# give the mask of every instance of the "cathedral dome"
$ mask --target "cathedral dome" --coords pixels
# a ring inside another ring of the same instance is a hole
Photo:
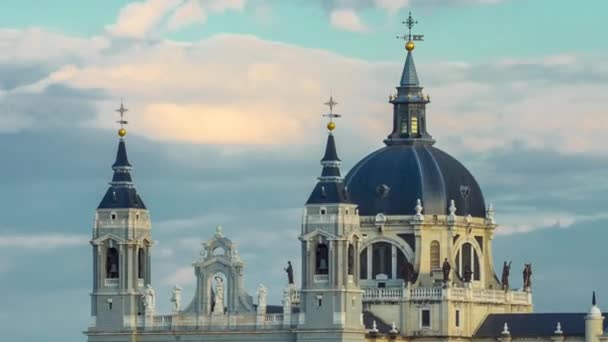
[[[389,101],[393,106],[393,130],[384,142],[387,146],[372,153],[356,164],[346,177],[345,184],[351,201],[358,205],[360,215],[374,215],[381,213],[388,215],[414,215],[418,198],[422,201],[423,213],[427,215],[449,215],[452,199],[456,208],[455,214],[461,216],[486,217],[486,210],[484,200],[480,187],[469,171],[457,160],[434,146],[435,141],[427,130],[426,107],[430,100],[430,96],[423,93],[416,70],[412,52],[413,48],[408,50],[399,86],[396,87],[397,93],[389,96]]]
[[[449,211],[450,201],[454,200],[457,215],[466,216],[485,217],[485,203],[480,187],[469,171],[458,161],[446,153],[428,144],[393,144],[373,152],[355,165],[347,175],[345,181],[351,201],[358,205],[360,215],[374,215],[381,213],[388,215],[414,215],[417,199],[421,199],[424,208],[423,213],[427,215],[447,215]]]

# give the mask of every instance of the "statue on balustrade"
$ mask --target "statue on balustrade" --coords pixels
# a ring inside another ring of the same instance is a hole
[[[411,283],[414,281],[415,277],[415,272],[413,264],[411,263],[407,260],[405,260],[405,262],[402,266],[400,270],[399,270],[403,278],[407,283]]]
[[[155,292],[153,288],[152,288],[150,284],[147,284],[146,287],[145,291],[143,295],[143,303],[145,307],[145,311],[148,312],[154,312],[156,299],[155,296]]]
[[[447,282],[448,284],[450,275],[451,267],[450,263],[449,263],[447,258],[445,258],[442,266],[443,280],[446,284]]]
[[[532,284],[531,278],[532,276],[532,268],[531,263],[529,263],[524,265],[523,276],[523,285],[524,289],[530,289]]]
[[[509,289],[509,277],[511,265],[511,260],[508,264],[506,261],[504,261],[503,266],[501,281],[503,288],[505,291]]]
[[[294,284],[293,271],[293,269],[290,261],[288,261],[288,267],[284,269],[286,271],[288,278],[288,284]]]
[[[258,313],[264,313],[266,312],[267,300],[267,291],[266,287],[262,284],[259,284],[258,289],[258,304],[257,309]]]
[[[181,289],[182,288],[177,285],[175,285],[172,291],[172,295],[170,300],[173,304],[173,311],[175,312],[179,312],[181,308]]]

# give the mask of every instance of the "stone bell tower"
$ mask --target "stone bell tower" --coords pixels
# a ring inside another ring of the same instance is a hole
[[[108,189],[96,211],[91,243],[93,255],[93,286],[91,296],[91,314],[92,318],[91,329],[109,330],[129,328],[135,328],[137,316],[154,312],[153,297],[146,309],[141,297],[145,287],[151,283],[151,249],[153,242],[151,238],[151,224],[148,210],[134,186],[130,172],[132,167],[128,160],[125,141],[126,130],[122,126],[128,122],[123,120],[123,115],[126,110],[122,105],[117,111],[121,114],[118,149],[115,161],[112,167],[114,173]]]
[[[321,162],[323,169],[318,182],[306,203],[300,239],[302,244],[302,264],[301,317],[298,329],[306,332],[309,339],[313,329],[317,335],[315,340],[345,340],[354,341],[363,338],[362,311],[362,292],[359,286],[359,251],[362,237],[359,232],[359,218],[356,205],[351,202],[340,173],[340,160],[337,154],[333,132],[335,125],[332,119],[340,116],[332,112],[335,103],[331,97],[327,104],[330,108],[329,121],[327,126],[329,130],[325,154]]]

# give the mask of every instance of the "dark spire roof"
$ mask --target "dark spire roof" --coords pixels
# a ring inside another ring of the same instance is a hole
[[[127,156],[126,146],[124,141],[125,140],[121,138],[119,142],[116,158],[115,162],[112,166],[113,169],[117,167],[127,167],[131,168],[132,166],[129,162]]]
[[[408,51],[407,57],[404,66],[401,79],[400,86],[403,87],[413,87],[411,86],[418,87],[419,85],[419,81],[414,61],[412,52]]]
[[[340,160],[338,157],[336,148],[335,144],[335,140],[333,134],[329,133],[326,146],[325,153],[325,154],[321,162],[330,161],[336,161],[340,162]]]
[[[138,209],[146,209],[145,205],[138,194],[134,186],[130,172],[133,166],[128,161],[125,141],[121,138],[118,146],[115,163],[111,166],[114,172],[110,186],[97,209],[131,208]]]
[[[596,295],[595,291],[593,291],[592,298],[592,305],[595,306],[596,304]]]
[[[339,203],[351,203],[339,168],[341,162],[337,155],[337,151],[333,134],[330,132],[328,135],[325,154],[321,161],[321,165],[323,166],[321,175],[318,182],[310,196],[306,204]]]

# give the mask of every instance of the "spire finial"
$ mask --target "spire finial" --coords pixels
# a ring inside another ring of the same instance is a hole
[[[596,306],[596,295],[595,291],[593,291],[592,296],[592,305],[595,306]]]
[[[338,103],[334,101],[333,96],[330,96],[328,102],[325,102],[324,105],[328,106],[330,110],[331,111],[327,114],[322,115],[328,117],[329,117],[329,123],[327,124],[327,128],[330,132],[334,130],[336,125],[333,121],[334,118],[338,118],[342,115],[333,113],[333,107],[335,107]]]
[[[407,19],[401,23],[405,24],[408,29],[408,34],[406,35],[395,37],[398,39],[402,39],[406,41],[405,49],[410,53],[415,47],[414,41],[423,41],[423,35],[412,34],[412,29],[418,22],[414,20],[410,11]]]
[[[128,109],[124,107],[122,98],[121,101],[120,108],[115,111],[119,113],[120,113],[120,120],[116,122],[120,124],[120,129],[118,130],[118,134],[121,138],[125,136],[127,133],[126,128],[125,130],[124,125],[128,124],[128,121],[124,120],[124,113],[128,111]]]

